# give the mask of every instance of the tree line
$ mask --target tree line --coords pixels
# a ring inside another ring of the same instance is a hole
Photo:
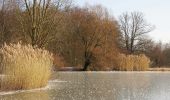
[[[40,48],[44,48],[52,52],[54,55],[55,60],[54,61],[57,67],[70,66],[80,67],[84,70],[113,70],[116,65],[117,58],[120,53],[136,55],[140,54],[144,54],[150,58],[152,63],[150,64],[153,66],[169,66],[169,45],[163,48],[162,49],[162,45],[156,43],[149,38],[147,38],[147,33],[151,32],[154,28],[154,26],[148,23],[145,19],[143,13],[139,12],[124,13],[117,19],[112,15],[109,12],[106,8],[100,5],[93,6],[87,5],[83,7],[75,6],[71,0],[0,0],[0,47],[5,43],[16,43],[20,41],[26,44],[31,44],[32,46],[36,46]]]

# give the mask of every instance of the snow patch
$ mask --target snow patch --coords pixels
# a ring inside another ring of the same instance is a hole
[[[4,92],[0,92],[0,96],[5,95],[10,95],[19,93],[28,92],[33,92],[43,90],[50,90],[57,86],[58,85],[54,83],[61,83],[66,82],[68,81],[63,81],[59,80],[55,79],[57,80],[51,80],[49,81],[47,86],[42,88],[33,89],[27,90],[22,90],[12,91]],[[1,77],[1,76],[0,75],[0,77]]]

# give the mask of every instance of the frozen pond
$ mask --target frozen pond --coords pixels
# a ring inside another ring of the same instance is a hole
[[[1,92],[0,95],[0,100],[170,100],[170,72],[117,72],[59,72],[55,74],[54,73],[53,77],[55,80],[49,82],[48,86],[42,89],[38,89],[25,91],[21,91]]]

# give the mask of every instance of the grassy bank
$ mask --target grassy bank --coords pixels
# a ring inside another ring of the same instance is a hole
[[[170,68],[149,68],[148,71],[170,71]]]

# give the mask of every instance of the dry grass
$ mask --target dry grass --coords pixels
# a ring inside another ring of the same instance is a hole
[[[129,55],[119,54],[119,55],[116,62],[117,62],[117,69],[121,71],[144,71],[148,70],[150,62],[149,57],[148,59],[145,55],[141,54],[143,55]]]
[[[149,68],[148,71],[170,71],[170,68],[165,67],[159,68],[160,67],[157,67],[153,68]]]
[[[21,43],[17,43],[19,44],[13,44],[7,45],[5,44],[0,50],[0,54],[2,58],[1,63],[1,70],[2,74],[8,75],[0,81],[1,84],[0,85],[1,90],[11,90],[26,89],[30,89],[43,87],[47,85],[49,77],[50,77],[50,70],[53,64],[53,59],[52,54],[47,51],[42,49],[34,48],[30,45],[21,45]]]

